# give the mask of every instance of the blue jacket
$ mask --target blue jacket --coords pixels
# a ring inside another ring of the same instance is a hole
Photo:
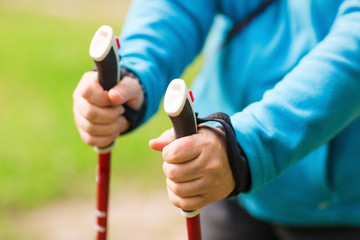
[[[278,0],[240,32],[224,48],[220,47],[228,30],[260,5],[264,0],[247,1],[243,0],[134,0],[121,35],[122,47],[120,52],[123,57],[121,64],[135,72],[140,78],[146,90],[148,105],[145,118],[149,119],[156,111],[169,81],[180,76],[188,64],[204,49],[204,64],[193,85],[196,110],[203,116],[218,111],[229,113],[240,144],[249,160],[252,182],[251,193],[241,194],[237,198],[252,215],[264,220],[290,225],[351,225],[360,226],[360,117],[360,20],[360,0]],[[203,48],[208,35],[208,40]]]

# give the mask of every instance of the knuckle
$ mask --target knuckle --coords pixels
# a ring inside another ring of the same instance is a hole
[[[169,198],[171,203],[176,207],[183,209],[184,204],[185,206],[184,199],[172,194],[169,194]]]
[[[175,162],[177,158],[177,151],[175,147],[175,149],[173,148],[165,147],[163,150],[162,155],[164,160],[168,162]]]
[[[186,211],[193,211],[202,207],[202,205],[200,205],[192,198],[183,198],[176,195],[173,194],[175,193],[169,193],[169,197],[170,201],[173,205]]]
[[[130,123],[125,117],[121,116],[118,121],[117,125],[116,126],[117,132],[122,133],[128,130],[130,126]]]
[[[85,72],[82,76],[73,94],[74,99],[75,98],[79,95],[84,97],[85,96],[89,96],[91,93],[91,85],[96,81],[97,77],[97,73],[95,72]]]
[[[117,120],[117,125],[121,128],[128,123],[128,120],[124,117],[126,116],[121,115],[123,116],[118,117]],[[116,118],[114,115],[114,119],[116,120]]]
[[[164,162],[163,165],[163,169],[165,176],[171,180],[174,180],[177,174],[177,170],[175,166],[173,164],[169,164],[166,162]]]
[[[175,206],[179,208],[183,208],[181,206],[181,203],[179,199],[177,198],[170,198],[171,203]]]
[[[88,99],[92,94],[92,88],[88,85],[83,85],[82,87],[78,89],[80,96],[81,96],[86,99]]]
[[[90,134],[93,133],[95,133],[96,127],[96,126],[88,121],[84,120],[86,121],[83,121],[82,127],[84,130],[85,131]]]
[[[88,106],[84,108],[84,117],[89,120],[94,120],[96,118],[97,114],[95,110],[90,106]]]
[[[163,162],[163,167],[162,165],[163,171],[165,176],[167,177],[167,165],[166,167],[167,163],[165,162]]]
[[[95,146],[95,140],[89,135],[85,134],[81,134],[81,138],[84,143],[91,146]]]
[[[179,205],[180,205],[180,208],[186,211],[192,211],[197,209],[197,208],[194,204],[189,201],[188,201],[184,200],[186,201],[181,201]]]
[[[82,79],[93,79],[97,74],[97,72],[93,71],[90,71],[86,72],[83,74]]]
[[[209,172],[217,172],[221,171],[222,167],[223,166],[221,161],[220,160],[216,158],[217,159],[215,159],[209,163],[207,169],[208,167]]]
[[[96,145],[98,147],[105,147],[111,144],[112,141],[108,139],[103,139],[99,141],[98,142]]]
[[[183,193],[182,189],[180,185],[175,183],[175,185],[174,183],[171,187],[172,192],[176,195],[180,197],[182,197],[182,193]]]

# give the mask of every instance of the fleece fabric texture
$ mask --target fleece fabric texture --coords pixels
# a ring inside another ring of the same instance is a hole
[[[249,160],[252,182],[251,192],[237,196],[240,203],[254,216],[263,220],[290,225],[312,226],[325,225],[347,225],[360,226],[360,121],[358,117],[360,113],[360,0],[277,0],[232,39],[225,47],[221,47],[228,30],[260,5],[264,0],[193,0],[189,1],[175,0],[134,0],[120,38],[122,43],[120,53],[123,57],[121,64],[136,73],[141,80],[147,95],[146,121],[156,112],[168,84],[172,79],[180,77],[185,68],[203,50],[204,64],[192,87],[196,99],[194,104],[201,117],[220,111],[229,114],[236,131],[238,141]]]

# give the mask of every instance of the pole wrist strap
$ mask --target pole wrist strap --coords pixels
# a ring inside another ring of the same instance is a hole
[[[146,111],[146,93],[144,88],[139,78],[131,71],[124,67],[120,67],[120,79],[121,79],[126,76],[128,76],[132,78],[137,80],[142,88],[144,95],[144,100],[140,108],[137,110],[134,109],[129,107],[125,104],[124,106],[125,110],[125,115],[124,113],[125,118],[129,121],[130,125],[129,129],[122,134],[124,134],[129,132],[133,130],[138,127],[141,123],[143,119],[145,111]]]
[[[198,124],[210,121],[214,121],[220,123],[225,134],[226,135],[227,153],[230,165],[235,182],[235,188],[228,197],[236,196],[240,193],[249,191],[251,186],[251,176],[248,161],[246,156],[239,144],[238,144],[235,131],[231,123],[230,118],[227,114],[220,112],[209,115],[204,118],[197,118],[197,124]]]

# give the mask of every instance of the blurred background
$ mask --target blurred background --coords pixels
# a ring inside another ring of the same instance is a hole
[[[131,0],[86,1],[82,0],[0,0],[0,193],[0,240],[21,240],[94,239],[95,183],[96,154],[91,148],[82,143],[73,121],[72,110],[72,93],[83,73],[92,69],[93,63],[88,53],[90,42],[96,30],[103,24],[111,25],[117,35],[120,31]],[[126,136],[119,138],[113,153],[111,181],[110,218],[110,239],[185,239],[185,223],[178,210],[169,204],[162,168],[161,154],[150,150],[147,141],[158,136],[171,125],[161,106],[158,114],[145,126]],[[198,69],[199,60],[185,72],[183,78],[189,83]]]

